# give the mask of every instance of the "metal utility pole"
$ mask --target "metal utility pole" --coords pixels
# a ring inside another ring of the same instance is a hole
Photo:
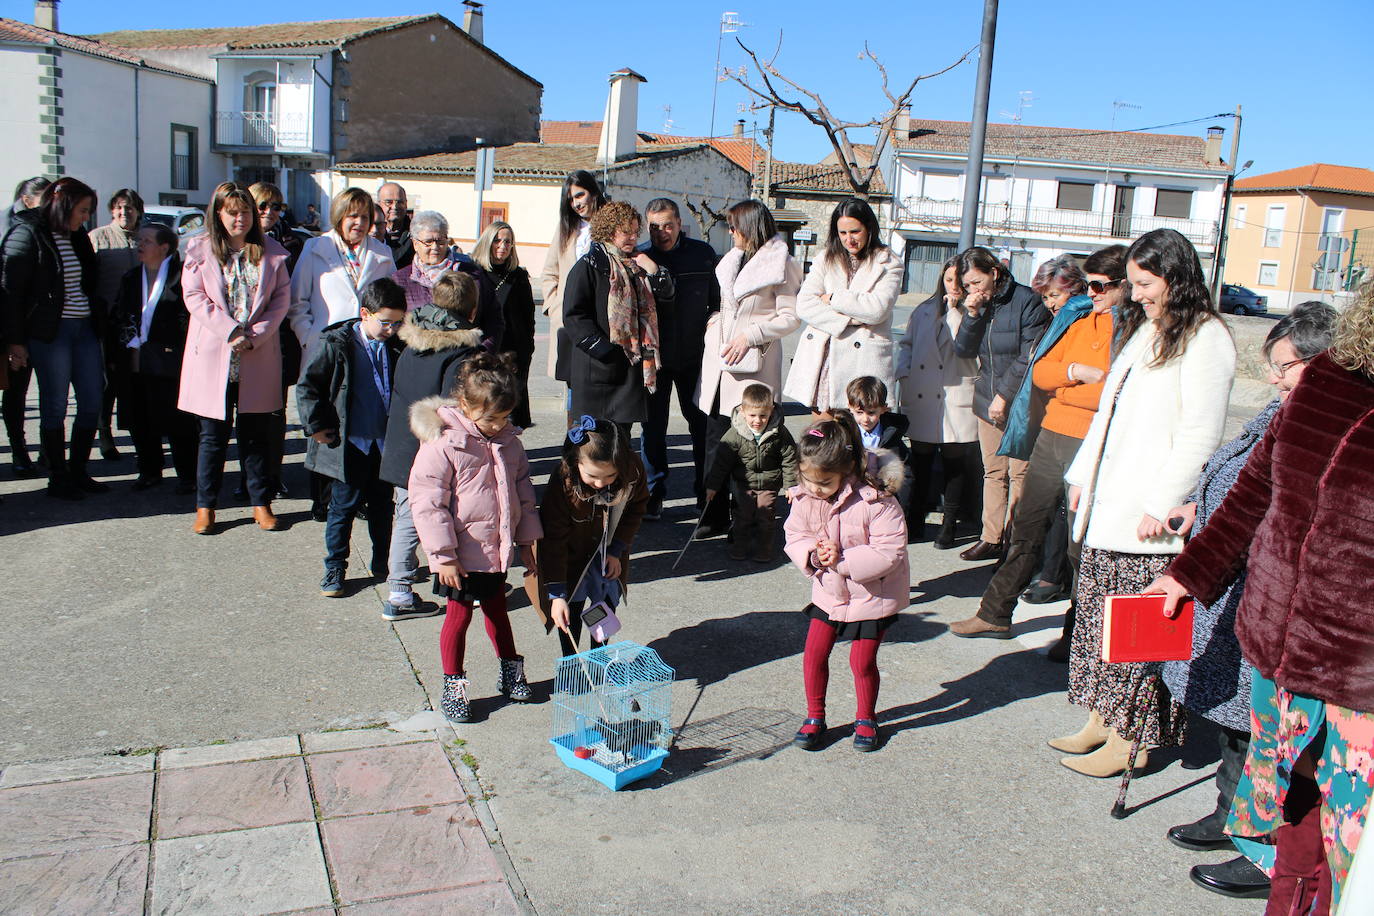
[[[1234,116],[1235,121],[1234,126],[1229,164],[1230,169],[1224,185],[1223,204],[1211,288],[1214,303],[1219,303],[1220,286],[1224,279],[1224,268],[1228,238],[1229,213],[1235,180],[1239,172],[1250,166],[1250,161],[1238,169],[1237,161],[1242,119],[1242,108],[1237,104]]]
[[[958,248],[962,251],[974,245],[981,190],[981,184],[998,9],[998,0],[984,0],[984,6],[979,65],[976,83],[973,113],[970,125],[968,160],[966,169],[963,208]]]
[[[739,14],[733,11],[727,11],[722,14],[719,25],[716,59],[713,74],[713,89],[710,122],[708,137],[715,137],[714,124],[718,86],[721,81],[720,66],[721,45],[724,34],[735,32],[747,25],[737,18]]]

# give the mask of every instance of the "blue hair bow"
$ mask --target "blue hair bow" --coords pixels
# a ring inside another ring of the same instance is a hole
[[[568,440],[575,445],[582,445],[586,440],[587,433],[595,430],[597,425],[597,419],[589,415],[583,415],[578,423],[574,424],[568,431],[567,436]]]

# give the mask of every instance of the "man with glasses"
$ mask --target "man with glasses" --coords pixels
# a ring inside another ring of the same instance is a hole
[[[398,270],[410,265],[414,256],[414,248],[412,242],[411,221],[408,210],[407,194],[402,186],[394,182],[386,182],[378,189],[377,202],[381,208],[385,217],[383,232],[383,240],[391,249],[396,266]]]

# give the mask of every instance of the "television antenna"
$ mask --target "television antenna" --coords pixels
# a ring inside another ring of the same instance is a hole
[[[1033,106],[1032,104],[1035,98],[1032,91],[1026,90],[1018,93],[1019,97],[1016,112],[1014,113],[1004,110],[998,112],[1004,117],[1019,125],[1023,119],[1023,114],[1025,109]]]
[[[1111,125],[1111,130],[1115,131],[1115,125],[1119,112],[1124,109],[1137,110],[1141,110],[1142,106],[1118,99],[1112,102],[1113,111]]]
[[[662,133],[671,133],[673,128],[673,122],[671,116],[672,108],[670,104],[666,104],[662,106],[664,117],[662,128]]]

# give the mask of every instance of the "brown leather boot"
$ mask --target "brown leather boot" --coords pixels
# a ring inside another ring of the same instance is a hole
[[[1010,626],[1000,626],[986,621],[976,615],[967,619],[950,624],[948,629],[956,636],[967,638],[985,638],[1008,639],[1012,638]]]
[[[215,519],[215,510],[207,508],[197,508],[196,514],[192,529],[193,533],[200,535],[208,535],[214,533]]]
[[[276,531],[280,529],[280,523],[269,506],[255,506],[253,509],[253,517],[258,526],[265,531]]]

